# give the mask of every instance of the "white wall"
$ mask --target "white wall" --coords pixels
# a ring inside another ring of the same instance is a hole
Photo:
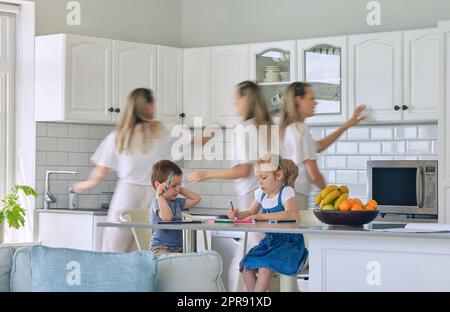
[[[182,28],[183,47],[191,47],[246,43],[308,38],[374,32],[420,28],[437,27],[438,20],[450,20],[450,0],[378,0],[382,9],[382,25],[370,27],[366,22],[367,11],[366,6],[369,0],[204,0],[182,0],[182,13],[183,17]]]
[[[181,0],[77,0],[81,5],[81,26],[69,26],[66,22],[67,11],[66,6],[69,0],[34,0],[36,5],[36,35],[42,35],[60,33],[66,33],[108,38],[112,39],[176,46],[181,46]]]

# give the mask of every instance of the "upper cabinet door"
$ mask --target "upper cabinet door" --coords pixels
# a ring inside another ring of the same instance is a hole
[[[297,41],[298,80],[309,83],[313,86],[318,104],[315,109],[315,116],[307,119],[307,124],[314,124],[344,122],[348,116],[348,111],[347,88],[348,84],[347,67],[348,52],[347,45],[347,37],[342,36],[340,37],[333,37],[301,40]]]
[[[156,84],[156,57],[157,53],[155,45],[144,44],[121,41],[113,41],[113,105],[114,110],[113,117],[113,121],[119,121],[124,112],[129,94],[136,88],[148,88],[155,92]]]
[[[439,22],[438,26],[439,54],[439,106],[438,123],[439,137],[438,141],[439,147],[439,192],[438,196],[439,216],[439,222],[444,223],[450,223],[450,126],[449,122],[450,118],[450,20],[448,21]]]
[[[271,115],[277,120],[282,107],[282,102],[281,100],[286,89],[289,84],[297,79],[296,68],[296,40],[289,41],[271,42],[252,44],[249,45],[250,71],[250,79],[256,81],[261,88],[264,99]]]
[[[349,39],[349,96],[350,112],[359,104],[366,104],[368,108],[368,121],[400,121],[402,117],[402,108],[403,103],[402,98],[403,93],[402,84],[402,32],[389,32],[385,33],[378,33],[350,36]]]
[[[183,49],[164,46],[158,46],[157,55],[158,59],[157,82],[158,80],[156,97],[157,99],[156,107],[157,115],[157,119],[168,124],[174,125],[182,122],[180,115],[182,113],[183,93]]]
[[[437,120],[437,115],[439,96],[439,72],[438,49],[438,38],[437,29],[420,29],[422,30],[404,31],[404,106],[401,107],[404,112],[404,120],[410,121],[411,120],[419,121],[430,120]]]
[[[70,35],[66,35],[66,43],[65,47],[66,51],[66,92],[65,119],[70,120],[97,121],[111,121],[112,116],[108,109],[112,106],[111,95],[111,80],[112,68],[111,56],[112,44],[111,40],[96,38]]]
[[[234,111],[233,106],[236,85],[241,82],[249,79],[248,52],[248,45],[238,45],[236,46],[224,46],[212,48],[212,121],[222,126],[233,125],[239,123],[239,118]]]
[[[209,123],[211,102],[211,48],[193,48],[193,49],[184,49],[183,72],[183,108],[184,118],[183,123],[189,126],[194,126],[194,117],[201,117],[203,126]]]

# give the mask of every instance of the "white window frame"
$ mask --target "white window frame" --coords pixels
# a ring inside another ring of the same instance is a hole
[[[14,184],[24,184],[35,188],[35,140],[36,129],[34,118],[34,49],[35,27],[35,5],[34,1],[28,0],[5,0],[0,3],[0,10],[12,13],[16,13],[16,39],[15,46],[16,50],[15,61],[15,104],[12,111],[16,118],[9,118],[10,121],[9,126],[10,131],[8,144],[13,147],[8,151],[8,173],[7,190]],[[22,204],[27,210],[25,225],[18,236],[13,238],[15,242],[27,241],[31,241],[35,239],[36,220],[34,211],[35,203],[34,198],[28,197],[22,200]]]
[[[0,186],[0,197],[3,198],[4,194],[8,193],[13,184],[15,169],[15,123],[15,108],[17,88],[17,78],[16,74],[17,68],[16,64],[17,56],[17,37],[18,33],[17,29],[18,23],[19,6],[11,5],[0,3],[0,12],[14,14],[15,18],[14,59],[14,85],[12,90],[8,88],[6,93],[11,93],[6,104],[2,109],[5,119],[5,127],[1,129],[3,138],[2,139],[5,144],[6,155],[0,155],[0,162],[5,166],[0,168],[4,170],[0,178],[2,180]]]

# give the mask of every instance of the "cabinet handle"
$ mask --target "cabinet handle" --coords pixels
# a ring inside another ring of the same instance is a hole
[[[396,105],[394,107],[395,112],[396,111],[400,110],[400,106]]]
[[[402,107],[403,110],[407,110],[408,108],[408,106],[404,105]]]
[[[120,109],[118,108],[116,108],[115,111],[116,113],[120,113]]]
[[[107,110],[110,112],[114,112],[114,108],[112,107],[111,107]]]
[[[186,114],[185,116],[185,113],[182,113],[178,115],[182,118],[185,118]]]

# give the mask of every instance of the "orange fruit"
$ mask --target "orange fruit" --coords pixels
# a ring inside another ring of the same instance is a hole
[[[358,202],[356,202],[351,208],[352,211],[360,210],[364,210],[362,204]]]
[[[375,200],[371,199],[370,201],[369,199],[366,205],[377,207],[378,204],[377,203]]]
[[[377,207],[372,205],[366,205],[366,209],[369,210],[377,210]]]
[[[363,204],[361,200],[359,199],[354,199],[355,203],[357,203],[361,205],[362,207],[363,205]]]
[[[350,200],[345,200],[340,204],[339,209],[339,210],[346,211],[352,210],[351,209],[353,205],[353,202]]]

